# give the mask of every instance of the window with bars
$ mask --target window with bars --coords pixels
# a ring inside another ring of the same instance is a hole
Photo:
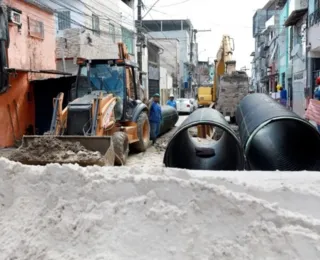
[[[36,38],[43,39],[44,39],[44,25],[42,21],[40,21],[33,19],[29,17],[28,18],[28,32],[29,36]]]
[[[71,28],[71,20],[70,11],[60,11],[57,13],[58,19],[58,30],[62,30]]]
[[[110,23],[109,26],[109,32],[110,36],[112,39],[113,43],[117,42],[116,41],[115,28],[115,26],[114,25]]]
[[[99,36],[100,36],[100,23],[99,16],[93,14],[92,17],[92,24],[93,34]]]

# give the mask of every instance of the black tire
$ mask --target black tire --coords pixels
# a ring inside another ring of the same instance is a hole
[[[139,140],[138,142],[134,143],[131,145],[131,149],[135,152],[145,152],[147,149],[149,145],[150,139],[150,126],[148,116],[146,112],[141,112],[138,118],[137,123],[137,133]]]
[[[232,124],[236,124],[236,118],[237,117],[233,116],[231,117],[230,118],[230,123]]]
[[[115,132],[112,137],[113,144],[114,148],[115,156],[115,165],[125,165],[126,161],[128,157],[129,151],[129,140],[127,134],[123,132]]]

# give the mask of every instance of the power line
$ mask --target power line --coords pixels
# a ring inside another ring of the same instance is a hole
[[[163,7],[169,7],[183,4],[192,0],[184,0],[184,1],[176,3],[170,4],[171,5],[158,6],[162,8]]]

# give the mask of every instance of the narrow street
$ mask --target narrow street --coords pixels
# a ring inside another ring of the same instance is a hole
[[[137,154],[131,154],[128,159],[126,165],[126,166],[147,167],[152,167],[163,166],[163,158],[166,147],[168,142],[177,129],[180,125],[188,116],[183,115],[181,116],[180,114],[179,119],[174,128],[173,128],[168,132],[158,138],[156,145],[154,146],[149,147],[147,151],[143,153]]]
[[[320,18],[320,0],[231,0],[225,1],[191,0],[0,0],[0,260],[298,260],[320,260]]]

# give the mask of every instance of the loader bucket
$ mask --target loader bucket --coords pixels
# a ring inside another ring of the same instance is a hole
[[[16,151],[11,154],[10,159],[28,165],[44,165],[52,163],[67,164],[65,163],[78,164],[82,166],[97,165],[103,166],[105,165],[114,166],[115,155],[111,136],[66,136],[38,135],[29,135],[24,137],[23,135],[22,144]]]

